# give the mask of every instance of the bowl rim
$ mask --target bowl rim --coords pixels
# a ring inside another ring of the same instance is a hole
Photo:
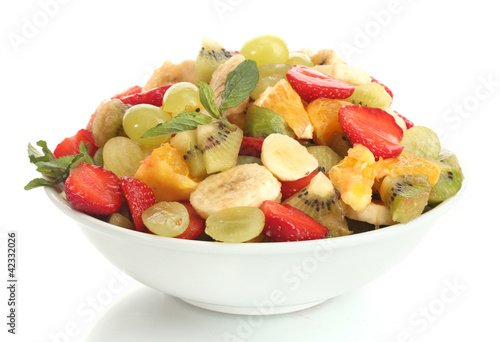
[[[303,251],[313,250],[319,246],[330,249],[358,246],[371,243],[405,233],[409,230],[419,229],[421,223],[429,225],[453,207],[460,199],[465,191],[465,182],[463,182],[461,190],[450,198],[406,224],[401,223],[370,231],[339,237],[324,239],[302,241],[255,243],[220,243],[212,241],[190,240],[159,236],[124,228],[110,224],[97,218],[74,209],[60,195],[60,191],[55,187],[45,186],[45,191],[52,203],[60,210],[80,225],[99,233],[132,242],[136,242],[152,246],[177,250],[188,250],[193,253],[226,254],[291,254]]]

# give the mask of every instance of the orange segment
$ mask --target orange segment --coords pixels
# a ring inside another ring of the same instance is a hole
[[[298,138],[307,139],[311,139],[313,136],[313,129],[307,113],[300,97],[286,80],[284,79],[279,81],[272,87],[268,87],[259,97],[255,102],[255,105],[273,110],[280,114],[294,132]]]
[[[166,143],[155,149],[141,164],[135,174],[135,178],[139,179],[148,185],[153,191],[158,202],[163,201],[176,201],[189,200],[191,192],[195,190],[198,184],[189,177],[189,169],[186,162],[183,158],[182,154],[175,149],[171,144]]]
[[[321,98],[315,100],[308,104],[307,111],[309,118],[314,130],[313,139],[316,144],[325,145],[330,145],[333,135],[337,133],[342,133],[342,129],[339,122],[338,117],[340,107],[344,105],[352,105],[352,103],[336,99],[331,99]]]
[[[388,176],[413,175],[428,175],[431,187],[437,182],[440,172],[439,168],[432,163],[426,160],[405,152],[401,153],[397,158],[381,159],[375,162],[374,156],[369,149],[360,144],[356,144],[349,151],[346,157],[329,171],[330,178],[335,187],[340,191],[342,200],[356,211],[361,211],[372,201],[372,188],[375,180]]]

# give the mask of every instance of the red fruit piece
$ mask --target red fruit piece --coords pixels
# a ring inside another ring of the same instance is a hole
[[[287,204],[282,204],[269,200],[263,202],[260,208],[265,213],[265,221],[264,232],[267,237],[274,241],[280,242],[310,240],[325,238],[330,229],[322,225],[312,218],[300,210],[293,207]]]
[[[302,189],[309,184],[312,178],[317,174],[318,174],[318,171],[313,171],[308,175],[304,177],[294,181],[281,181],[281,186],[282,200],[284,200]]]
[[[243,136],[243,138],[242,142],[240,146],[239,155],[248,156],[253,156],[259,158],[261,157],[262,146],[264,139],[264,138],[251,137]]]
[[[56,158],[63,157],[61,156],[75,155],[80,153],[79,147],[81,141],[85,145],[89,144],[89,154],[93,157],[98,148],[95,144],[92,132],[86,129],[80,129],[74,136],[66,138],[60,143],[56,147],[53,153]]]
[[[386,91],[391,97],[392,99],[393,97],[393,93],[387,86],[380,82],[376,79],[372,77],[371,78],[371,82],[377,83],[378,84],[384,87]]]
[[[396,111],[394,111],[398,116],[402,118],[405,123],[407,129],[409,129],[414,126],[414,123],[404,116],[398,112]]]
[[[108,215],[118,211],[122,203],[122,193],[119,179],[113,172],[106,170],[102,167],[85,163],[81,163],[78,167],[70,171],[69,175],[65,182],[65,191],[66,197],[70,205],[76,210],[93,215]]]
[[[203,233],[205,225],[205,221],[195,210],[190,203],[185,201],[179,202],[184,205],[188,211],[189,215],[189,224],[186,230],[181,234],[175,237],[176,238],[193,240]]]
[[[146,229],[142,219],[142,213],[148,208],[156,203],[155,195],[150,187],[143,182],[135,178],[124,176],[120,180],[122,191],[126,200],[127,206],[135,227],[136,231],[145,231]]]
[[[363,145],[371,151],[378,160],[379,157],[386,158],[392,158],[397,156],[402,152],[404,147],[399,144],[403,135],[403,130],[396,122],[393,116],[382,109],[362,106],[358,105],[344,106],[339,109],[339,117],[340,125],[352,144],[358,143]]]
[[[124,104],[133,105],[144,104],[148,104],[156,106],[161,108],[163,99],[165,92],[173,85],[166,85],[143,92],[138,93],[123,97],[121,100]]]
[[[142,87],[136,85],[129,88],[124,91],[113,96],[111,99],[122,99],[122,98],[130,95],[135,94],[142,92]]]
[[[353,85],[347,83],[323,74],[315,69],[305,66],[299,65],[295,65],[287,71],[286,77],[295,91],[297,92],[304,101],[309,102],[319,98],[344,99],[350,96],[354,92],[355,88]]]

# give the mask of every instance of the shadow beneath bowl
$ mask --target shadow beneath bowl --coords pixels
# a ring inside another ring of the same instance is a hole
[[[153,342],[176,341],[257,341],[261,342],[282,340],[293,341],[357,340],[362,337],[359,327],[376,313],[377,308],[370,305],[369,300],[360,290],[332,299],[312,308],[293,313],[269,316],[252,316],[228,314],[202,309],[191,305],[179,299],[144,286],[133,290],[102,313],[87,335],[85,341],[90,342],[118,341],[122,342],[143,341]]]

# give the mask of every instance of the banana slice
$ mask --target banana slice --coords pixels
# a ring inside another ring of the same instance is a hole
[[[318,167],[318,161],[313,155],[308,152],[307,148],[302,145],[296,140],[286,135],[274,133],[266,137],[262,146],[261,160],[265,167],[277,178],[282,181],[293,181],[308,175]]]
[[[214,72],[211,79],[210,83],[210,87],[213,89],[215,97],[215,102],[218,106],[221,101],[221,96],[223,91],[225,87],[225,82],[227,77],[229,73],[233,70],[241,63],[246,59],[242,54],[237,54],[219,66]],[[246,110],[250,97],[248,97],[239,105],[228,110],[228,116],[232,115],[243,114]]]
[[[195,78],[195,61],[191,60],[186,60],[178,64],[175,64],[170,61],[165,61],[162,66],[154,70],[153,73],[143,88],[143,91],[153,89],[158,87],[180,82],[190,82],[196,85]]]
[[[334,50],[328,49],[322,49],[324,50],[319,50],[316,54],[312,55],[311,58],[312,62],[316,65],[329,65],[337,63],[345,63],[338,55]]]
[[[391,219],[392,218],[388,208],[384,204],[380,202],[371,202],[366,208],[360,211],[356,211],[347,205],[345,215],[349,218],[355,220],[369,223],[375,225],[377,228],[382,225],[392,225],[397,223]]]
[[[371,83],[371,76],[365,71],[359,68],[342,63],[334,63],[336,64],[324,65],[317,65],[313,68],[326,75],[345,82],[356,86],[358,85]]]
[[[119,134],[122,127],[122,122],[125,112],[131,106],[124,104],[120,99],[104,100],[96,110],[96,115],[92,125],[92,132],[95,140],[95,144],[99,147],[103,147],[107,141]]]
[[[280,182],[263,166],[256,164],[245,164],[243,165],[238,165],[232,168],[210,176],[200,182],[197,188],[191,193],[190,202],[201,217],[206,218],[211,214],[226,208],[242,206],[249,206],[260,207],[263,201],[268,200],[274,200],[280,196],[281,186]]]

